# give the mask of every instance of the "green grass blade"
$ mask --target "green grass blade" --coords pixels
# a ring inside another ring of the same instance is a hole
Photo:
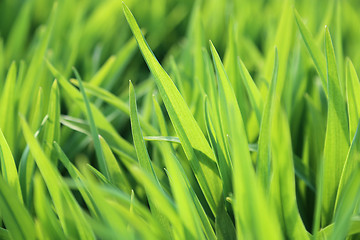
[[[216,237],[212,227],[204,211],[188,181],[187,177],[184,170],[175,154],[171,144],[167,142],[161,142],[160,149],[164,158],[165,164],[167,168],[174,197],[178,207],[180,209],[179,214],[181,217],[186,228],[189,230],[193,237],[200,238],[204,238],[200,227],[200,222],[205,235],[209,239],[215,239]],[[163,117],[162,111],[155,97],[153,97],[153,101],[155,110],[161,133],[166,136],[168,133],[164,116]]]
[[[66,237],[63,232],[60,224],[58,219],[53,210],[50,202],[47,198],[47,195],[45,191],[45,187],[40,175],[35,175],[34,186],[35,184],[34,190],[35,188],[34,195],[34,202],[37,220],[38,220],[40,225],[41,225],[44,232],[43,233],[47,238],[54,239],[65,239]]]
[[[137,109],[136,102],[136,98],[133,86],[131,82],[130,83],[129,88],[129,92],[130,112],[131,126],[133,138],[135,148],[140,165],[149,175],[153,177],[155,181],[159,183],[154,171],[150,158],[148,154],[141,130],[140,124],[139,122]]]
[[[98,136],[99,136],[98,132],[90,105],[89,101],[84,88],[82,84],[82,81],[80,76],[76,69],[74,67],[74,72],[79,83],[79,87],[83,97],[86,109],[86,114],[89,122],[92,138],[94,143],[97,160],[99,168],[104,176],[108,179],[109,179],[109,172],[108,167],[106,163],[101,145]]]
[[[343,189],[339,198],[339,203],[337,206],[334,216],[334,229],[332,233],[330,238],[331,240],[342,239],[346,238],[350,229],[351,223],[351,218],[354,214],[354,211],[360,200],[360,186],[359,161],[358,162],[352,173],[345,183]],[[357,155],[358,161],[359,160],[359,152],[357,152],[358,156]]]
[[[210,46],[217,75],[219,89],[220,109],[220,118],[222,123],[223,131],[223,135],[226,136],[229,134],[229,124],[226,120],[227,116],[228,107],[230,103],[234,104],[236,113],[239,117],[239,118],[243,119],[241,113],[234,91],[225,71],[224,67],[216,50],[214,46],[210,40]],[[220,172],[223,182],[224,188],[224,192],[227,196],[230,191],[231,187],[231,175],[232,164],[229,158],[219,158],[219,160],[225,160],[218,162],[219,166]],[[239,124],[243,124],[242,120]]]
[[[347,68],[346,75],[346,92],[347,106],[349,123],[350,139],[351,140],[354,138],[356,129],[357,127],[358,121],[360,118],[360,83],[355,69],[350,59],[347,59],[346,70]]]
[[[22,202],[22,196],[21,192],[19,179],[17,170],[15,162],[11,151],[1,130],[0,128],[0,154],[1,170],[2,176],[4,179],[6,181],[16,194],[19,201]]]
[[[136,103],[136,98],[134,89],[132,84],[130,80],[129,91],[130,115],[132,132],[134,144],[138,160],[142,169],[151,177],[154,183],[156,183],[158,188],[162,190],[160,183],[156,175],[144,141],[139,121]],[[154,201],[157,201],[151,198],[149,203],[152,211],[153,211],[154,215],[158,217],[160,222],[162,223],[169,236],[171,236],[171,229],[169,223],[161,213]],[[147,195],[151,194],[147,190]]]
[[[244,85],[246,89],[247,93],[248,96],[253,109],[254,109],[259,126],[261,122],[261,117],[263,110],[263,100],[260,92],[252,78],[244,64],[240,58],[238,58],[239,69],[242,79]]]
[[[284,223],[286,230],[287,239],[309,239],[309,236],[301,219],[298,208],[296,199],[295,178],[294,165],[292,161],[293,157],[290,131],[287,120],[284,113],[279,110],[277,110],[274,117],[273,126],[274,132],[278,135],[272,135],[273,163],[274,173],[279,176],[272,178],[280,181],[274,184],[279,186],[280,201],[281,209]]]
[[[129,116],[130,116],[129,108],[127,103],[123,101],[122,100],[111,93],[103,89],[88,83],[83,82],[83,85],[87,93],[95,96],[113,106],[125,114]],[[158,131],[143,118],[143,117],[139,116],[139,120],[145,133],[152,135],[158,135]],[[77,86],[79,86],[78,81],[73,81],[71,82]]]
[[[342,194],[343,189],[345,186],[349,181],[350,176],[356,171],[354,170],[359,168],[355,167],[360,163],[360,121],[359,121],[356,133],[353,140],[348,153],[341,175],[339,182],[339,184],[336,197],[335,208],[333,209],[336,209],[338,205],[338,202]]]
[[[46,156],[37,140],[34,137],[25,119],[21,116],[21,124],[24,136],[29,145],[30,151],[34,158],[50,194],[60,221],[66,236],[84,239],[93,239],[93,233],[89,225],[85,220],[82,210],[68,188],[66,188],[62,178],[51,162]]]
[[[200,128],[195,120],[181,95],[168,75],[159,63],[146,42],[138,26],[134,17],[126,5],[124,3],[123,7],[125,15],[132,31],[138,43],[139,47],[150,70],[155,77],[155,80],[168,112],[171,120],[177,133],[197,179],[208,202],[214,214],[219,201],[222,201],[222,188],[216,162],[215,163],[213,153],[209,145]]]
[[[268,190],[270,182],[270,174],[271,156],[270,152],[271,134],[271,127],[273,119],[273,115],[275,110],[275,104],[277,79],[278,63],[278,58],[277,49],[275,49],[275,60],[274,65],[273,74],[270,87],[266,101],[264,106],[260,128],[259,138],[258,143],[258,152],[256,166],[256,170],[259,178],[265,189]]]
[[[229,126],[231,127],[229,136],[230,152],[234,167],[233,171],[234,195],[233,206],[237,237],[239,239],[267,239],[269,235],[275,239],[282,239],[279,222],[276,215],[273,214],[266,199],[262,186],[256,177],[248,147],[245,131],[241,124],[239,125],[230,124]],[[228,115],[229,113],[228,121],[241,123],[242,119],[238,118],[239,116],[234,109],[236,108],[230,105]]]
[[[47,25],[46,30],[37,46],[36,51],[33,55],[31,62],[29,66],[24,80],[20,99],[19,110],[20,114],[26,115],[33,101],[33,94],[37,89],[39,85],[40,81],[36,81],[38,75],[42,68],[45,53],[48,47],[54,26],[57,19],[58,8],[58,4],[59,3],[55,2],[49,16],[48,24]]]
[[[330,223],[332,219],[338,185],[340,180],[342,168],[343,169],[349,147],[349,139],[348,126],[344,99],[341,93],[340,83],[338,77],[337,68],[334,51],[329,30],[330,29],[326,28],[325,38],[328,88],[328,106],[327,125],[324,150],[324,185],[325,186],[323,193],[323,206],[322,221],[323,227]]]
[[[306,26],[301,18],[301,17],[295,9],[294,11],[295,19],[300,32],[308,51],[311,56],[317,71],[320,77],[323,87],[323,89],[327,96],[328,91],[327,84],[326,63],[324,60],[324,56],[320,49],[317,46],[310,32]]]
[[[119,188],[128,193],[132,192],[131,191],[131,187],[123,171],[120,167],[114,155],[109,146],[103,137],[99,136],[100,143],[104,153],[104,157],[109,170],[109,171],[110,182],[112,183]]]
[[[56,79],[51,87],[50,96],[48,110],[48,119],[45,126],[43,139],[44,149],[45,154],[54,162],[56,167],[56,160],[53,149],[53,141],[59,142],[60,140],[60,93],[58,87],[58,83]]]
[[[15,95],[16,75],[17,70],[15,62],[13,62],[10,67],[7,75],[0,101],[1,102],[0,115],[1,116],[0,121],[0,128],[3,132],[7,139],[10,148],[13,149],[15,142],[15,129],[16,123],[15,114],[14,109],[15,111],[15,103],[16,105],[15,99],[16,93]]]
[[[117,144],[119,150],[127,155],[131,156],[135,156],[135,150],[132,145],[118,134],[114,127],[110,124],[106,118],[100,111],[100,110],[91,103],[90,102],[90,107],[93,114],[94,120],[97,125],[96,127],[99,129],[103,129],[104,131],[108,132]],[[56,68],[49,62],[47,60],[47,66],[53,75],[58,79],[61,86],[64,91],[63,92],[64,95],[71,100],[77,104],[77,106],[80,106],[82,110],[85,114],[87,110],[81,93],[72,85],[68,82],[64,76],[60,74]],[[109,143],[109,140],[105,136],[103,131],[101,134]]]
[[[3,220],[6,227],[7,228],[12,239],[35,239],[34,223],[29,213],[25,207],[22,203],[18,198],[18,194],[11,186],[6,183],[2,177],[0,177],[0,209]]]

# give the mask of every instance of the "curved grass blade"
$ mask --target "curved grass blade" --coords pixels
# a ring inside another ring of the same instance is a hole
[[[348,125],[344,99],[342,94],[338,76],[334,50],[329,30],[330,29],[326,28],[325,38],[328,90],[328,104],[327,125],[324,150],[324,186],[326,186],[323,191],[323,204],[322,221],[323,227],[331,223],[332,218],[335,205],[335,201],[342,170],[343,169],[349,147],[349,140]]]
[[[186,174],[178,159],[175,154],[174,150],[169,142],[161,142],[159,146],[165,161],[165,163],[170,180],[170,182],[178,208],[181,209],[179,212],[185,226],[196,238],[203,238],[203,235],[199,225],[201,224],[201,226],[207,239],[216,239],[216,237],[212,227],[197,197],[188,181]],[[160,129],[161,134],[168,135],[168,133],[165,120],[160,107],[154,96],[153,99],[154,106]]]
[[[7,74],[0,101],[1,102],[0,113],[0,127],[7,139],[8,144],[11,150],[14,147],[15,141],[16,122],[15,115],[15,99],[16,95],[15,93],[16,89],[15,89],[17,74],[16,72],[17,70],[15,62],[13,62],[10,67]]]
[[[129,91],[130,115],[132,132],[134,144],[139,163],[142,169],[149,175],[160,190],[163,190],[153,168],[151,160],[148,154],[141,130],[138,115],[136,103],[136,98],[134,89],[132,84],[130,80]],[[156,201],[155,198],[150,198],[151,193],[147,190],[146,192],[150,199],[149,200],[150,207],[155,216],[157,216],[159,220],[162,224],[167,232],[168,235],[171,236],[171,230],[169,222],[165,218],[158,208],[159,206],[153,201]]]
[[[126,18],[133,33],[138,43],[139,47],[150,70],[155,77],[155,80],[172,122],[182,144],[183,148],[201,188],[212,211],[215,214],[219,201],[223,201],[221,181],[219,175],[216,162],[215,163],[213,153],[207,141],[187,105],[174,84],[168,75],[159,63],[146,42],[134,17],[126,5],[123,3],[123,8]]]
[[[135,150],[131,144],[120,136],[112,125],[108,121],[98,108],[91,103],[89,103],[94,119],[94,121],[97,125],[97,129],[102,129],[110,134],[112,138],[117,144],[117,148],[123,153],[128,156],[135,156]],[[48,68],[53,75],[58,79],[61,86],[64,91],[62,92],[68,99],[72,101],[72,103],[76,103],[81,109],[85,114],[87,110],[81,93],[72,85],[68,82],[64,76],[60,74],[58,70],[48,61],[46,61]],[[101,132],[102,136],[109,141],[105,136],[104,132]]]
[[[18,194],[11,186],[6,183],[2,177],[0,177],[0,209],[3,219],[5,225],[8,230],[10,235],[12,239],[35,239],[35,233],[34,229],[35,229],[34,223],[29,213],[25,207],[22,203],[18,198]]]
[[[245,87],[251,104],[253,109],[254,109],[259,126],[261,122],[261,117],[263,110],[263,100],[260,92],[252,78],[244,64],[240,58],[238,56],[238,61],[239,69],[243,83]]]
[[[41,226],[42,230],[42,234],[44,234],[47,238],[52,239],[65,239],[66,237],[63,232],[60,225],[59,221],[52,208],[51,204],[47,198],[47,194],[45,191],[45,187],[40,175],[36,174],[34,180],[34,204],[37,220]]]
[[[293,158],[290,130],[288,125],[288,121],[283,113],[278,109],[274,115],[273,128],[276,135],[272,135],[272,149],[274,157],[272,161],[274,172],[277,176],[272,178],[279,181],[278,183],[274,182],[279,188],[280,202],[283,220],[286,231],[286,235],[288,239],[309,239],[309,235],[305,228],[299,213],[296,197],[294,164],[292,160]]]
[[[338,202],[343,193],[342,194],[343,189],[348,182],[351,175],[354,174],[356,168],[358,170],[357,166],[360,162],[360,119],[359,121],[357,129],[357,130],[351,145],[345,162],[344,165],[340,179],[336,197],[335,208],[334,207],[335,211],[338,205]]]
[[[265,103],[262,115],[258,144],[258,153],[257,157],[256,168],[257,174],[266,192],[269,188],[270,180],[270,175],[271,155],[270,151],[271,135],[271,129],[275,108],[276,100],[275,102],[276,94],[277,77],[278,67],[278,57],[277,50],[275,47],[275,59],[272,79],[266,102]]]
[[[81,78],[79,74],[75,68],[74,67],[74,72],[79,83],[79,87],[83,97],[86,108],[86,114],[89,122],[91,133],[95,148],[96,155],[98,163],[99,168],[104,176],[108,179],[109,179],[109,172],[108,167],[104,158],[103,150],[102,149],[98,136],[98,132],[93,115],[91,110],[89,101],[86,94],[84,87],[83,87]]]
[[[103,150],[105,160],[109,170],[109,177],[110,182],[127,193],[131,193],[131,188],[130,184],[125,176],[116,159],[105,139],[99,135],[99,138],[101,146]]]
[[[60,93],[58,88],[58,84],[57,80],[55,80],[51,88],[50,92],[50,96],[48,110],[48,118],[45,126],[43,140],[44,150],[44,152],[54,163],[56,167],[56,160],[55,153],[53,150],[53,141],[59,142],[60,140]]]
[[[26,121],[23,117],[20,117],[23,132],[25,139],[29,146],[30,151],[34,158],[50,194],[62,227],[67,237],[72,237],[80,239],[94,239],[93,233],[89,225],[86,221],[82,211],[80,207],[71,193],[69,188],[67,188],[61,176],[51,162],[46,156],[37,140],[34,137]]]
[[[342,239],[346,238],[350,229],[351,223],[351,218],[354,214],[354,211],[360,200],[360,173],[359,175],[360,168],[359,161],[357,164],[353,171],[345,183],[343,189],[339,198],[339,201],[336,210],[334,214],[334,229],[332,233],[330,238],[331,240]],[[358,160],[359,160],[359,151],[358,153]]]
[[[326,95],[328,95],[327,80],[326,67],[326,63],[324,60],[324,56],[320,49],[317,47],[315,41],[312,36],[310,32],[304,23],[297,11],[294,8],[294,13],[296,22],[308,51],[311,56],[317,71],[319,74],[323,87],[323,89]]]
[[[111,93],[110,92],[91,84],[84,82],[83,85],[87,93],[95,96],[103,100],[109,104],[115,107],[122,112],[127,115],[130,116],[129,108],[128,107],[128,103],[126,103]],[[154,135],[158,135],[158,131],[143,118],[143,117],[139,116],[139,120],[142,126],[142,128],[147,134]],[[78,81],[73,81],[71,78],[71,82],[77,86],[79,85]]]
[[[233,88],[230,81],[227,76],[223,65],[217,52],[214,46],[210,40],[210,47],[217,75],[219,91],[220,116],[222,124],[223,129],[223,135],[226,136],[229,134],[230,129],[228,121],[226,121],[227,117],[227,111],[229,111],[228,107],[230,103],[234,104],[236,113],[239,117],[239,118],[243,119],[241,113]],[[231,175],[232,163],[229,158],[219,158],[219,168],[221,176],[223,181],[224,188],[224,192],[227,196],[230,192],[231,187]]]
[[[15,162],[11,151],[1,130],[0,128],[0,157],[2,178],[6,181],[16,194],[19,201],[22,203],[23,201],[18,174]]]
[[[346,92],[347,106],[349,122],[350,139],[351,141],[354,137],[358,122],[360,118],[360,84],[359,79],[356,73],[356,71],[350,59],[347,59],[346,68],[347,69],[346,74]]]

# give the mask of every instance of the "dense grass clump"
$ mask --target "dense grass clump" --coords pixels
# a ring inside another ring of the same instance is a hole
[[[360,70],[359,2],[354,0],[314,1],[275,0],[179,1],[172,0],[86,1],[4,0],[0,4],[0,239],[277,239],[360,239],[360,83],[357,74]]]

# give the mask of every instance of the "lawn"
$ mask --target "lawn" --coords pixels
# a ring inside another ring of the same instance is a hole
[[[360,2],[353,0],[223,0],[182,0],[125,0],[84,1],[61,0],[1,0],[0,8],[0,239],[242,239],[339,239],[360,240],[360,82],[357,74],[360,70]]]

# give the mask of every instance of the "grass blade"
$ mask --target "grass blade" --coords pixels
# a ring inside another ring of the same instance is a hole
[[[271,128],[275,109],[276,87],[277,83],[278,57],[277,50],[275,47],[275,60],[274,65],[273,74],[270,87],[267,98],[262,115],[258,144],[258,152],[256,166],[258,176],[266,191],[268,190],[270,182],[270,172],[271,156],[270,152],[271,134]]]
[[[222,188],[216,162],[215,163],[213,153],[209,145],[200,128],[195,120],[181,95],[168,75],[159,63],[146,42],[133,15],[125,4],[123,4],[123,8],[126,18],[135,37],[145,60],[150,70],[155,77],[155,80],[168,112],[171,120],[177,133],[197,179],[208,202],[214,214],[220,201],[222,201]]]
[[[356,73],[356,71],[350,59],[347,59],[347,65],[346,63],[347,68],[346,75],[346,90],[347,106],[349,122],[350,140],[354,139],[356,129],[357,127],[358,121],[360,118],[360,84],[359,79]]]
[[[325,93],[327,96],[328,91],[327,84],[326,63],[324,60],[324,56],[320,49],[317,47],[315,41],[312,36],[310,32],[304,23],[300,16],[296,10],[294,10],[295,18],[296,22],[308,51],[311,56],[317,71],[320,77],[323,87]]]
[[[74,67],[74,72],[78,80],[80,89],[81,92],[83,97],[86,109],[86,112],[90,127],[91,133],[95,148],[96,155],[98,163],[99,168],[104,176],[108,179],[109,179],[109,172],[108,167],[104,158],[103,150],[102,149],[99,138],[97,137],[99,136],[97,128],[95,124],[95,121],[91,110],[89,101],[86,94],[84,87],[83,87],[81,78],[79,74],[75,68]]]
[[[336,194],[340,179],[342,169],[343,169],[349,147],[349,139],[348,126],[344,99],[341,93],[340,83],[338,77],[337,68],[334,51],[329,30],[330,29],[326,28],[325,39],[326,53],[328,92],[328,106],[327,125],[324,150],[324,186],[326,186],[323,191],[323,204],[322,223],[324,227],[331,222],[335,205]]]
[[[6,183],[2,177],[0,177],[0,209],[3,219],[5,225],[9,232],[10,236],[14,239],[35,239],[35,233],[34,229],[35,229],[34,223],[29,213],[18,197],[18,193],[10,186]]]

